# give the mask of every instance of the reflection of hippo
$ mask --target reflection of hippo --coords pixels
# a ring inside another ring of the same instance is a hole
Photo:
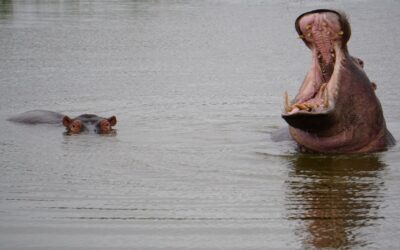
[[[10,121],[28,124],[37,124],[41,123],[54,124],[63,124],[66,128],[67,134],[78,134],[82,132],[94,132],[100,134],[107,134],[113,131],[112,127],[116,125],[117,121],[115,115],[108,118],[99,117],[99,116],[91,114],[83,114],[72,119],[69,117],[59,113],[51,111],[41,110],[35,110],[26,112],[8,119]]]
[[[285,109],[282,116],[289,125],[290,134],[298,144],[301,151],[308,152],[343,153],[370,152],[384,150],[387,146],[395,144],[395,140],[387,129],[380,102],[375,94],[376,85],[370,82],[363,69],[363,62],[359,59],[350,56],[346,45],[351,35],[350,26],[344,14],[330,10],[316,10],[299,15],[295,23],[296,29],[303,41],[312,50],[312,65],[296,97],[291,102],[285,93]]]
[[[385,200],[385,185],[383,176],[384,164],[378,156],[374,154],[348,157],[324,156],[315,156],[296,154],[288,159],[290,167],[287,181],[286,199],[286,206],[289,219],[297,221],[296,226],[297,235],[301,238],[303,249],[363,249],[363,246],[368,246],[370,242],[368,234],[360,234],[354,232],[364,231],[365,228],[372,228],[380,224],[382,204]]]

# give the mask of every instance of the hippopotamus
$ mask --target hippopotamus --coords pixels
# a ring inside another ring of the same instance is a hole
[[[300,38],[311,51],[312,55],[312,64],[295,98],[290,101],[287,92],[285,92],[284,110],[281,117],[289,124],[289,131],[292,138],[296,141],[301,152],[322,153],[361,153],[381,151],[394,144],[395,140],[387,129],[381,105],[375,93],[376,84],[370,81],[363,68],[364,64],[362,60],[350,55],[347,46],[351,33],[350,25],[344,13],[327,9],[319,9],[304,13],[296,19],[295,26]]]
[[[84,132],[93,132],[99,134],[108,134],[114,131],[112,127],[116,125],[117,121],[116,117],[112,116],[108,118],[101,117],[93,114],[83,114],[78,116],[74,118],[70,118],[70,117],[57,112],[44,110],[33,110],[12,117],[7,120],[20,123],[31,124],[61,124],[65,126],[66,130],[66,134],[78,134]]]

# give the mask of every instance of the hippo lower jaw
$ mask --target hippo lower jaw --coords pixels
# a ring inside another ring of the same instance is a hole
[[[301,38],[312,51],[312,65],[295,98],[291,102],[286,92],[282,116],[289,125],[291,135],[303,151],[331,153],[347,153],[379,151],[385,149],[389,144],[394,143],[394,139],[387,130],[380,103],[375,94],[375,85],[370,82],[363,69],[363,62],[359,59],[349,56],[346,44],[350,37],[350,26],[345,16],[336,11],[326,10],[315,10],[301,15],[296,21],[296,28]]]
[[[308,131],[319,130],[331,125],[334,121],[334,114],[336,102],[338,98],[338,92],[340,73],[343,68],[343,62],[345,59],[345,54],[336,43],[335,46],[331,50],[331,57],[332,61],[328,64],[321,63],[317,56],[322,54],[317,48],[312,48],[313,56],[313,63],[309,72],[300,90],[295,99],[291,101],[287,92],[284,95],[284,110],[282,117],[293,127],[306,130]],[[331,68],[331,71],[325,70],[322,67]]]

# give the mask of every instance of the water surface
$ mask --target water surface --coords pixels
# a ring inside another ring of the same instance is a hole
[[[270,138],[271,133],[285,124],[280,116],[284,91],[295,94],[310,64],[310,52],[296,37],[294,21],[299,14],[315,8],[340,8],[349,14],[353,31],[349,46],[350,53],[364,60],[366,73],[378,86],[377,94],[382,102],[388,127],[396,138],[400,138],[400,116],[397,90],[399,74],[396,66],[400,63],[398,40],[400,36],[400,4],[395,1],[280,1],[21,1],[0,2],[0,116],[0,230],[0,249],[91,249],[274,249],[351,248],[396,249],[400,243],[398,236],[400,212],[399,179],[400,147],[396,146],[383,153],[347,156],[305,155],[297,153],[292,142],[273,142]],[[94,113],[104,116],[117,115],[117,134],[113,136],[82,135],[64,136],[62,126],[46,125],[27,126],[6,122],[6,117],[32,109],[54,110],[72,116],[84,113]]]

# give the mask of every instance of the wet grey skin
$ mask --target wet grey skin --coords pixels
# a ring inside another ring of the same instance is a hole
[[[312,52],[312,65],[295,98],[291,101],[286,91],[282,117],[289,125],[290,136],[297,142],[300,151],[315,153],[360,153],[382,151],[395,144],[395,139],[387,129],[381,105],[375,93],[376,85],[369,80],[363,68],[363,61],[350,55],[347,47],[347,43],[351,35],[350,25],[345,15],[341,12],[324,9],[320,9],[304,13],[296,19],[295,26],[300,38]]]
[[[20,123],[29,124],[62,124],[62,122],[64,115],[60,113],[52,111],[44,110],[31,110],[33,111],[28,111],[8,118],[9,121]]]

